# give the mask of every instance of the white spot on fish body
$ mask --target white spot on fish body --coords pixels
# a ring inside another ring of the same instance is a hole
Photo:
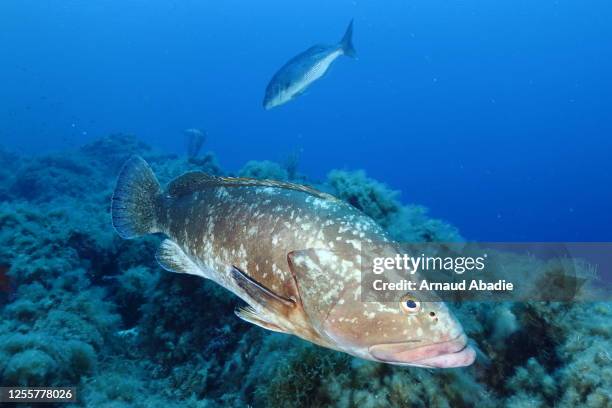
[[[319,254],[319,259],[321,263],[322,266],[326,266],[331,265],[333,264],[335,259],[330,252],[326,251],[321,251]]]
[[[222,199],[230,196],[226,188],[224,187],[219,187],[216,192],[215,196],[217,197],[215,198]]]
[[[346,244],[347,243],[353,246],[353,248],[354,248],[359,251],[361,250],[361,242],[357,240],[346,240]]]
[[[318,198],[313,198],[313,200],[311,200],[314,207],[318,209],[329,209],[331,206],[330,201],[325,200]]]
[[[257,189],[256,192],[257,193],[271,194],[275,194],[277,192],[275,188],[271,187],[267,186],[269,187],[265,187]]]
[[[272,271],[274,274],[275,275],[281,277],[283,276],[283,273],[282,269],[279,268],[275,265],[277,264],[272,264]]]

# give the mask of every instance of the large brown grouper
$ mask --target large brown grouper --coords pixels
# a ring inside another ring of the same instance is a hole
[[[472,364],[475,357],[461,326],[442,302],[421,302],[409,293],[399,302],[363,302],[361,298],[361,243],[388,243],[388,251],[394,251],[395,245],[374,221],[353,207],[329,195],[301,185],[275,181],[211,176],[200,172],[187,173],[173,180],[163,192],[147,162],[136,156],[125,164],[120,174],[112,200],[112,222],[120,236],[129,239],[154,232],[166,235],[156,256],[161,266],[170,271],[195,275],[211,279],[242,298],[249,305],[235,312],[240,318],[269,330],[296,335],[316,344],[370,360],[396,364],[429,367],[458,367]]]

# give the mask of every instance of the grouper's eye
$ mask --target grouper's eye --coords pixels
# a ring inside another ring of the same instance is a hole
[[[410,295],[406,295],[401,298],[400,303],[400,307],[403,312],[409,314],[413,314],[418,313],[421,309],[421,304],[414,296]]]

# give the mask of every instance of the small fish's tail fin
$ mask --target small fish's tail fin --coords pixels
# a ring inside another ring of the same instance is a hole
[[[357,54],[352,42],[353,28],[353,20],[351,20],[341,41],[340,42],[340,46],[342,50],[344,55],[353,58],[357,58]]]
[[[117,232],[122,238],[131,239],[145,234],[159,232],[156,220],[157,207],[160,201],[161,187],[152,170],[145,160],[138,156],[133,156],[124,165],[119,175],[112,198],[111,209],[112,224]]]

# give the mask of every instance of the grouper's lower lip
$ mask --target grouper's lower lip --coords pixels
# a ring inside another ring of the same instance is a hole
[[[380,344],[369,347],[370,354],[377,359],[389,363],[416,366],[435,368],[448,368],[469,366],[474,362],[476,355],[475,351],[467,345],[467,337],[464,333],[457,337],[457,338],[444,342],[415,347],[415,342]]]

